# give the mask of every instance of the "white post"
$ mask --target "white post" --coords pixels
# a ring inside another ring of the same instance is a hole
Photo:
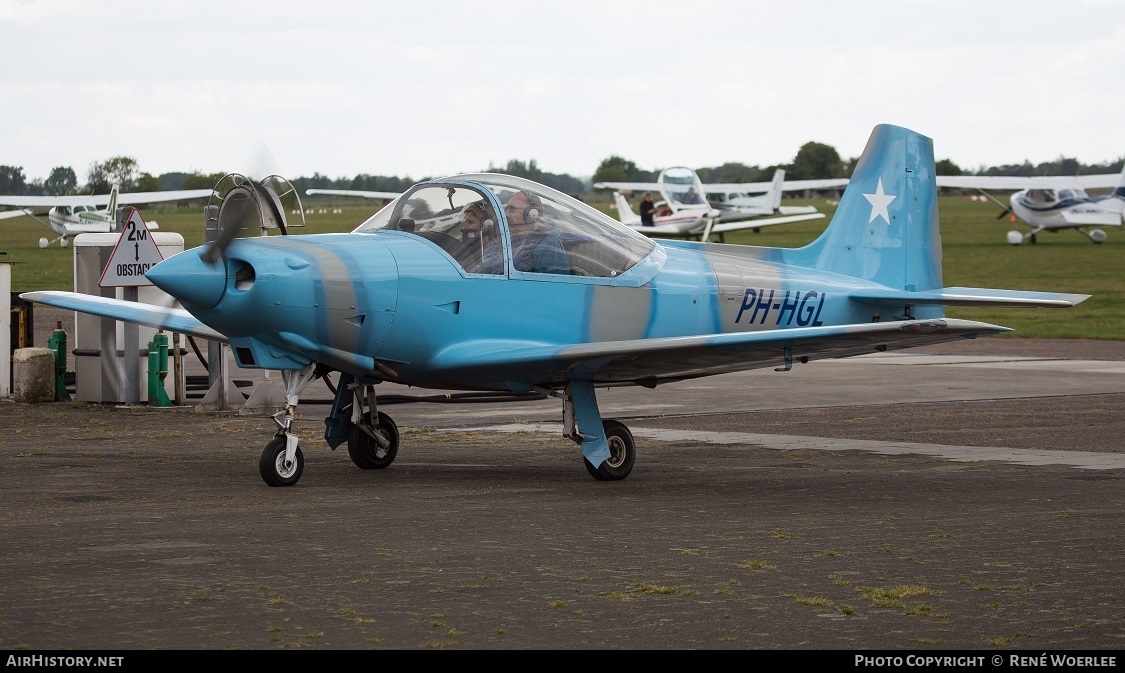
[[[11,377],[11,358],[12,352],[10,340],[11,332],[11,265],[7,262],[0,262],[0,398],[5,398],[11,395],[10,381]]]

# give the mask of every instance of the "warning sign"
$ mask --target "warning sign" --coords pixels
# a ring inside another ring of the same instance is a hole
[[[112,253],[99,281],[100,287],[124,287],[147,286],[153,285],[144,275],[150,268],[164,260],[147,226],[136,209],[132,209],[130,216]]]

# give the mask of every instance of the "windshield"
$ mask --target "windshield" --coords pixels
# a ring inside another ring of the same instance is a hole
[[[684,167],[674,167],[663,170],[659,179],[662,191],[666,197],[676,203],[687,205],[695,205],[704,203],[702,195],[702,185],[695,171]]]
[[[460,239],[464,208],[479,200],[496,219],[503,231],[504,258],[510,260],[513,271],[565,275],[615,277],[635,265],[656,247],[653,241],[579,200],[529,180],[507,175],[483,173],[456,176],[416,186],[355,229],[356,233],[394,230],[416,233],[431,232]],[[555,238],[562,250],[548,258],[527,252],[532,243],[541,243]],[[490,193],[484,196],[475,189],[479,185]]]

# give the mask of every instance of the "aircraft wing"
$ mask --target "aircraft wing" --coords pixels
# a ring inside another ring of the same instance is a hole
[[[32,210],[24,208],[26,209],[21,209],[4,211],[0,211],[0,219],[5,219],[17,217],[27,215],[32,215]]]
[[[144,303],[120,300],[81,293],[54,291],[36,291],[20,294],[22,299],[57,307],[145,325],[151,327],[222,342],[228,341],[225,336],[205,325],[183,309],[164,307]]]
[[[850,179],[846,178],[833,179],[793,180],[783,180],[781,190],[786,191],[796,191],[810,189],[825,189],[846,187]],[[707,193],[730,191],[750,193],[768,192],[772,186],[772,182],[755,182],[753,183],[726,183],[704,184],[704,189]]]
[[[97,195],[47,196],[0,196],[0,206],[13,206],[21,208],[50,208],[58,206],[109,206],[110,194]],[[118,205],[141,204],[203,198],[209,198],[213,193],[213,189],[199,189],[197,190],[175,190],[148,192],[119,193],[117,201]]]
[[[209,198],[214,194],[214,189],[199,189],[195,190],[175,190],[148,192],[120,193],[118,197],[118,205],[125,205],[142,204],[183,200]],[[108,194],[103,202],[108,206]]]
[[[401,193],[393,192],[386,192],[359,190],[316,189],[306,189],[306,195],[314,195],[347,196],[354,197],[377,199],[394,199],[401,195]]]
[[[803,221],[824,218],[825,213],[809,213],[795,215],[721,222],[713,225],[710,229],[710,233],[722,233],[739,230],[750,229]]]
[[[657,183],[607,182],[600,182],[593,185],[594,189],[614,189],[620,191],[645,191],[660,192],[661,186]]]
[[[1117,186],[1122,179],[1122,174],[1100,174],[1096,175],[1062,176],[1033,176],[1029,177],[1013,176],[936,176],[937,187],[1013,190],[1031,189],[1094,188],[1112,188]]]
[[[524,346],[510,342],[466,342],[441,352],[428,364],[433,370],[468,380],[500,380],[511,389],[581,378],[602,385],[634,383],[644,385],[768,367],[784,367],[787,352],[791,362],[846,357],[1001,333],[1011,329],[980,322],[944,318],[931,320],[901,321],[690,336],[611,341],[562,347],[531,344]]]
[[[782,183],[782,191],[795,191],[809,189],[823,189],[845,187],[849,181],[846,177],[841,179],[787,180]],[[752,183],[725,183],[703,184],[704,193],[733,191],[751,193],[768,192],[772,186],[772,182],[756,182]],[[647,191],[659,192],[661,186],[657,183],[599,182],[592,186],[597,189],[610,188],[618,190]]]

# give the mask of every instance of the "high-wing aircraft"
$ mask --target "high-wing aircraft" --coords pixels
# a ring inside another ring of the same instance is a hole
[[[944,317],[944,306],[1065,307],[1082,302],[1088,295],[943,286],[932,140],[899,126],[876,126],[828,228],[810,245],[792,249],[651,239],[566,194],[518,177],[485,173],[461,175],[419,183],[350,233],[234,238],[254,197],[227,198],[219,210],[217,240],[164,260],[146,273],[150,281],[183,304],[176,309],[66,292],[30,292],[23,299],[230,343],[238,367],[282,370],[287,406],[272,417],[278,429],[258,458],[260,476],[272,487],[297,484],[305,465],[295,425],[299,395],[315,377],[336,377],[324,437],[331,449],[346,443],[351,460],[362,469],[387,469],[400,451],[400,434],[393,420],[379,408],[377,391],[395,383],[429,389],[547,393],[562,400],[563,435],[578,444],[586,470],[598,481],[626,479],[638,458],[633,435],[623,423],[601,417],[595,391],[608,386],[652,387],[705,376],[770,367],[783,372],[814,359],[847,357],[1010,331],[1002,326]],[[430,226],[460,212],[461,228]]]
[[[62,247],[66,247],[68,237],[83,233],[99,233],[117,231],[115,216],[118,206],[207,198],[213,194],[213,189],[157,191],[151,192],[119,193],[119,185],[114,185],[108,195],[60,196],[0,196],[0,206],[11,206],[17,209],[0,212],[0,220],[25,215],[32,217],[58,235],[49,241],[46,237],[39,239],[39,248],[45,248],[57,241]],[[47,208],[47,222],[39,218],[35,212]],[[157,222],[146,222],[150,229],[158,229]]]
[[[614,198],[619,220],[624,224],[647,235],[674,236],[708,241],[712,233],[719,234],[721,239],[726,232],[745,229],[759,229],[766,226],[823,218],[824,214],[816,211],[815,207],[788,207],[784,211],[780,205],[785,171],[778,169],[772,183],[766,183],[768,191],[760,197],[743,197],[741,205],[709,201],[705,196],[712,187],[703,184],[695,171],[686,167],[670,167],[661,172],[656,183],[598,182],[593,187],[615,189]],[[635,193],[647,191],[659,193],[663,199],[657,201],[652,226],[643,225],[640,216],[636,214],[621,191],[631,191]],[[768,215],[781,215],[777,217],[762,217]]]
[[[1007,239],[1010,244],[1018,245],[1026,241],[1036,243],[1037,234],[1044,231],[1057,232],[1064,229],[1074,229],[1085,235],[1095,244],[1103,243],[1108,237],[1102,229],[1090,227],[1109,226],[1121,227],[1125,216],[1125,166],[1122,173],[1078,176],[1009,177],[1003,176],[938,176],[937,181],[938,187],[974,188],[1003,209],[999,216],[1011,215],[1030,228],[1027,232],[1013,230],[1008,232]],[[1011,190],[1017,190],[1011,196],[1007,205],[985,190]],[[1113,192],[1098,196],[1089,196],[1085,189],[1112,188]]]

